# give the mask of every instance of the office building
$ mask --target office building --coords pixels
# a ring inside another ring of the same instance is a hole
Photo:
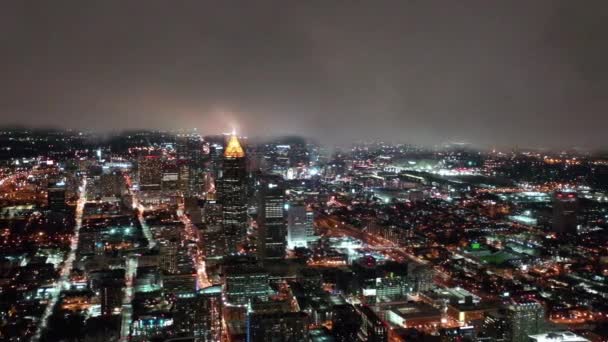
[[[101,309],[101,315],[111,315],[121,311],[120,310],[122,305],[123,294],[124,280],[119,278],[106,277],[108,278],[103,278],[96,282],[94,288],[99,294],[99,298]]]
[[[175,160],[170,160],[172,161],[167,161],[163,163],[162,168],[161,189],[164,191],[174,191],[178,190],[179,184],[179,169],[177,164]]]
[[[361,319],[362,324],[358,334],[358,341],[363,342],[388,342],[388,327],[374,311],[370,307],[366,306],[362,306],[358,308]]]
[[[141,190],[160,190],[162,182],[163,174],[163,163],[160,157],[156,156],[148,155],[139,158],[138,164],[139,182],[139,186]]]
[[[577,222],[578,200],[576,193],[568,192],[555,192],[553,199],[553,220],[552,224],[554,232],[558,234],[577,235]]]
[[[244,305],[248,304],[254,299],[267,300],[270,293],[269,280],[269,275],[263,268],[253,265],[239,265],[230,267],[226,270],[225,287],[225,293],[228,303],[235,305]]]
[[[356,341],[361,324],[360,316],[353,306],[349,304],[341,304],[333,307],[332,324],[332,334],[336,342],[352,342]]]
[[[508,331],[509,335],[509,341],[516,342],[525,342],[529,341],[528,336],[542,333],[545,326],[545,311],[543,306],[539,302],[531,300],[525,300],[521,301],[513,301],[507,308],[507,319],[509,327]]]
[[[113,170],[99,176],[100,197],[105,198],[111,197],[115,197],[120,198],[126,191],[126,186],[123,174],[117,170]]]
[[[218,182],[218,192],[219,202],[222,206],[222,221],[223,231],[226,242],[226,253],[231,254],[237,253],[240,245],[246,237],[247,225],[246,168],[246,162],[245,153],[236,135],[232,135],[229,140],[224,151],[222,166]]]
[[[271,259],[281,259],[285,257],[286,239],[286,223],[284,211],[285,203],[285,193],[281,176],[265,176],[260,179],[260,183],[258,195],[258,243],[257,250],[260,260]]]
[[[287,342],[306,341],[308,334],[308,317],[306,313],[302,312],[280,312],[260,313],[254,312],[249,314],[248,321],[247,340],[250,342],[264,342],[268,341]]]
[[[222,332],[221,315],[222,310],[221,291],[221,286],[211,286],[195,292],[182,294],[177,296],[175,305],[174,324],[175,333],[184,336],[191,336],[199,341],[206,342],[220,341]]]
[[[168,273],[177,273],[177,263],[178,245],[177,241],[160,240],[158,245],[159,251],[159,267],[163,272]]]
[[[562,342],[588,342],[592,341],[588,339],[568,331],[564,331],[560,332],[552,332],[529,336],[529,342],[555,342],[557,341]]]
[[[307,247],[309,242],[314,238],[314,214],[312,210],[309,210],[305,204],[301,202],[296,202],[289,204],[287,212],[287,241],[289,248],[303,247]]]
[[[59,212],[63,212],[67,209],[66,198],[66,186],[64,181],[59,181],[57,182],[51,182],[48,184],[47,195],[47,204],[49,209],[53,211]]]
[[[178,160],[179,172],[179,188],[183,193],[197,195],[201,190],[201,186],[203,183],[203,176],[204,160],[207,154],[208,150],[204,141],[198,134],[182,134],[177,137],[176,142],[176,156]]]

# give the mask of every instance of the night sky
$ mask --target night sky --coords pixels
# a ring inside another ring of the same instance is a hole
[[[316,137],[327,143],[343,143],[362,138],[382,138],[422,144],[463,141],[485,146],[607,147],[608,119],[608,1],[483,0],[305,1],[106,1],[15,1],[0,3],[0,125],[30,125],[111,130],[131,128],[198,128],[203,132],[227,132],[235,125],[241,133],[253,136],[295,133]]]

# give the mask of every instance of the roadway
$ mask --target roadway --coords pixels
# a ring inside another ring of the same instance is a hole
[[[83,215],[83,211],[86,201],[86,190],[87,182],[86,177],[83,177],[82,185],[79,188],[79,198],[76,209],[75,218],[75,225],[74,234],[70,242],[70,250],[66,259],[65,260],[61,269],[59,279],[55,283],[54,290],[41,317],[37,330],[31,341],[36,342],[40,339],[42,332],[48,325],[48,320],[51,315],[56,304],[60,296],[61,291],[69,288],[70,283],[69,278],[73,263],[75,259],[78,246],[79,236],[79,232],[82,226]]]
[[[195,246],[188,246],[188,253],[189,253],[197,273],[198,288],[204,288],[212,285],[207,276],[205,259],[201,251],[201,246],[202,240],[198,229],[191,221],[185,213],[183,200],[179,205],[177,211],[180,220],[184,226],[183,244],[189,244],[191,241],[195,243]]]
[[[130,329],[132,318],[132,313],[133,285],[136,274],[138,262],[137,257],[133,256],[129,256],[125,261],[125,277],[126,285],[122,304],[121,317],[122,321],[121,326],[120,341],[128,341],[130,334]]]
[[[331,235],[348,236],[358,239],[364,242],[368,248],[375,250],[383,254],[390,259],[402,262],[408,260],[416,262],[420,264],[428,264],[428,262],[406,251],[404,247],[398,245],[393,242],[378,236],[373,235],[369,233],[356,228],[348,224],[342,222],[336,218],[320,213],[316,223],[318,227],[326,228]]]
[[[155,247],[156,243],[149,226],[146,222],[144,215],[145,207],[139,203],[137,196],[133,194],[132,197],[132,204],[133,208],[137,210],[137,217],[142,230],[143,235],[147,239],[148,243],[148,248],[152,249]]]

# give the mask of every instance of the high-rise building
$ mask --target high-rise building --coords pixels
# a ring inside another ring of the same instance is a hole
[[[200,225],[203,221],[203,217],[201,205],[200,207],[198,198],[194,197],[184,197],[184,208],[185,212],[189,217],[192,223],[196,225]]]
[[[496,342],[501,342],[508,341],[508,330],[509,324],[506,316],[501,312],[496,313],[492,312],[493,313],[486,313],[482,324],[481,335],[480,337],[483,337]]]
[[[338,342],[351,342],[356,341],[361,322],[359,315],[352,305],[348,304],[341,304],[333,307],[332,324],[332,332],[334,339]]]
[[[99,293],[99,297],[102,315],[111,315],[120,310],[122,304],[123,294],[124,280],[119,278],[107,277],[94,282],[94,289]]]
[[[175,160],[167,161],[163,164],[162,168],[161,189],[164,191],[173,191],[178,190],[179,186],[179,168]]]
[[[177,273],[177,261],[178,245],[176,241],[161,240],[159,244],[159,266],[162,271],[168,273]]]
[[[289,204],[287,212],[287,240],[289,248],[302,247],[306,247],[313,237],[314,235],[314,212],[308,209],[304,203],[299,202]]]
[[[545,325],[545,311],[543,306],[539,302],[532,300],[526,300],[522,301],[513,301],[507,308],[507,316],[509,341],[516,342],[525,342],[530,340],[527,336],[542,333]]]
[[[363,306],[359,307],[359,311],[362,322],[361,327],[359,331],[358,337],[358,341],[363,342],[388,342],[388,327],[380,318],[369,306]]]
[[[206,225],[201,231],[204,243],[203,247],[203,251],[208,263],[210,259],[221,259],[226,254],[226,240],[220,225]]]
[[[121,197],[126,191],[126,187],[125,180],[123,175],[120,171],[116,170],[110,170],[112,171],[103,174],[99,176],[100,197]]]
[[[211,162],[211,173],[214,179],[218,179],[221,172],[221,167],[224,151],[225,140],[225,136],[217,135],[210,136],[205,136],[204,139],[208,146],[209,154],[209,158]]]
[[[220,341],[222,332],[221,313],[222,308],[221,291],[221,286],[211,286],[192,293],[177,296],[175,305],[174,324],[174,328],[176,333],[181,335],[194,337],[197,341],[207,342]]]
[[[225,286],[226,298],[229,304],[244,305],[249,304],[251,300],[256,299],[267,300],[269,293],[269,275],[263,268],[253,265],[241,265],[229,267],[226,271]]]
[[[224,151],[221,173],[219,176],[219,182],[218,193],[219,201],[222,206],[222,218],[223,230],[226,241],[227,251],[228,254],[235,254],[238,250],[238,245],[246,238],[247,222],[246,173],[246,163],[245,152],[240,143],[236,135],[232,135],[229,140]]]
[[[563,234],[576,235],[577,231],[577,221],[578,199],[576,193],[568,192],[555,192],[553,199],[553,223],[552,221],[553,231],[559,234]]]
[[[191,174],[190,168],[191,168],[187,161],[179,160],[177,161],[178,167],[178,190],[185,194],[190,194],[190,172]]]
[[[163,173],[163,164],[161,158],[158,156],[153,156],[145,156],[140,158],[138,162],[139,184],[141,190],[160,190],[161,188]]]
[[[286,223],[284,211],[285,207],[285,191],[283,186],[281,177],[274,175],[261,177],[258,198],[258,244],[257,249],[260,260],[271,259],[281,259],[285,257],[286,239]]]
[[[207,150],[205,148],[205,144],[202,138],[197,134],[182,134],[177,137],[176,144],[176,156],[180,167],[179,174],[179,185],[180,191],[190,194],[196,194],[200,192],[203,181],[203,165]]]
[[[254,312],[249,314],[247,328],[247,340],[251,342],[263,342],[268,341],[287,342],[306,341],[308,336],[308,331],[307,327],[308,317],[305,312],[283,312],[261,313]]]
[[[59,181],[55,182],[48,183],[47,196],[47,204],[50,210],[60,212],[65,211],[67,207],[66,202],[66,186],[64,181]]]

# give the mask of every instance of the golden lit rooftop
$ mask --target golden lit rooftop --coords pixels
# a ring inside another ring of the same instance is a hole
[[[229,158],[241,158],[245,156],[245,153],[236,135],[232,134],[226,146],[226,148],[224,152],[224,157]]]

